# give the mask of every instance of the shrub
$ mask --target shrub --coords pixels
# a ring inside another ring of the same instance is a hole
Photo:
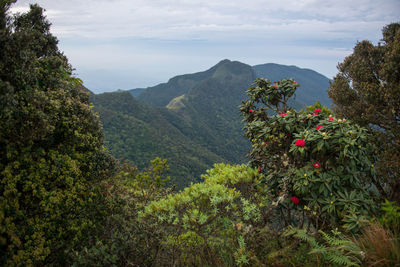
[[[263,220],[263,215],[268,204],[264,188],[260,184],[260,176],[258,171],[242,165],[238,166],[231,166],[223,164],[216,164],[214,168],[208,171],[203,177],[204,183],[193,184],[178,193],[169,195],[158,201],[151,202],[144,210],[143,219],[155,219],[157,227],[165,229],[165,236],[163,242],[165,252],[164,256],[171,265],[202,265],[206,264],[211,265],[234,264],[243,265],[251,262],[250,252],[246,248],[246,235],[252,228]]]
[[[270,81],[263,79],[257,79],[254,86],[248,90],[248,100],[243,103],[240,109],[246,122],[246,135],[252,143],[252,148],[249,154],[251,164],[262,172],[264,176],[264,182],[268,187],[273,200],[273,204],[281,214],[282,227],[288,225],[295,225],[301,227],[307,225],[320,229],[344,223],[342,220],[355,214],[358,216],[371,214],[375,209],[374,198],[378,193],[374,185],[377,182],[373,162],[372,152],[374,148],[369,142],[367,130],[347,120],[338,118],[331,115],[327,116],[326,108],[315,108],[312,113],[295,111],[288,106],[287,102],[299,85],[291,79],[284,79],[272,85]],[[351,228],[356,229],[355,225],[347,225]],[[273,115],[268,114],[272,109]]]
[[[328,234],[320,230],[319,229],[318,235],[311,235],[304,229],[298,229],[294,228],[289,230],[284,234],[287,236],[293,236],[309,244],[311,249],[308,254],[316,256],[317,263],[325,266],[333,264],[335,266],[360,266],[365,255],[365,254],[355,242],[336,230],[331,230],[332,234]]]

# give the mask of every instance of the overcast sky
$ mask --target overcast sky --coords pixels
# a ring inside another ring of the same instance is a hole
[[[357,41],[369,40],[376,44],[381,38],[381,29],[387,24],[400,21],[400,0],[213,0],[209,1],[191,0],[41,0],[34,1],[19,0],[12,8],[12,12],[23,12],[28,10],[29,3],[37,3],[46,9],[46,14],[52,25],[51,32],[59,38],[59,47],[66,55],[75,69],[75,74],[82,79],[88,88],[97,93],[101,92],[152,86],[166,81],[176,75],[196,72],[208,69],[223,59],[237,60],[252,65],[267,63],[277,63],[313,69],[331,78],[337,73],[336,65],[350,54]]]

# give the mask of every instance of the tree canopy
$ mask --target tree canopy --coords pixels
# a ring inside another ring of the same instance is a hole
[[[0,5],[0,129],[0,237],[1,264],[27,265],[62,261],[65,250],[81,245],[101,222],[103,198],[98,184],[113,169],[114,163],[113,159],[103,147],[103,136],[98,118],[93,113],[90,106],[88,93],[83,90],[82,82],[72,76],[72,68],[57,46],[58,41],[50,32],[50,24],[43,14],[43,9],[37,5],[31,5],[29,12],[11,17],[8,12],[13,1],[2,1]]]
[[[384,179],[384,183],[387,187],[387,196],[400,202],[400,107],[400,23],[393,23],[383,28],[383,41],[377,45],[365,40],[357,43],[352,54],[345,59],[338,67],[339,72],[330,85],[329,94],[335,105],[334,111],[342,116],[351,119],[357,123],[370,129],[374,134],[373,142],[378,146],[380,151],[378,169],[380,174]]]

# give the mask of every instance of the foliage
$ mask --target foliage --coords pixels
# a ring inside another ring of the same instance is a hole
[[[391,202],[387,200],[385,200],[385,201],[382,205],[381,210],[384,212],[379,221],[381,225],[390,230],[398,237],[400,237],[400,206],[396,205],[395,202]]]
[[[165,236],[163,240],[163,244],[166,251],[165,258],[171,265],[221,265],[229,262],[241,265],[249,263],[251,259],[246,243],[246,235],[253,227],[262,222],[267,210],[268,199],[265,198],[265,189],[260,184],[260,176],[257,171],[243,165],[233,166],[222,164],[216,164],[214,168],[204,175],[204,183],[193,184],[178,193],[169,195],[158,201],[151,202],[146,208],[142,215],[143,219],[155,218],[157,227],[165,229]]]
[[[318,108],[314,110],[312,114],[305,112],[297,112],[289,107],[287,103],[299,85],[291,79],[285,79],[273,84],[268,80],[262,79],[257,79],[254,86],[248,90],[248,100],[242,103],[241,110],[246,123],[246,135],[252,143],[252,148],[249,154],[251,164],[259,169],[264,175],[266,184],[271,192],[275,205],[282,216],[282,227],[286,225],[296,225],[301,228],[307,225],[317,229],[342,224],[344,219],[354,214],[358,216],[371,214],[374,210],[375,206],[373,199],[377,192],[373,184],[377,184],[374,167],[371,156],[374,148],[369,142],[368,135],[365,128],[360,127],[348,120],[327,116],[327,110]],[[275,111],[275,115],[268,115],[269,110]]]
[[[1,265],[29,265],[52,264],[65,261],[65,249],[78,247],[86,242],[89,236],[94,233],[105,217],[105,201],[98,183],[113,172],[114,160],[103,147],[103,138],[100,123],[91,110],[87,93],[82,88],[82,81],[71,76],[72,70],[65,56],[57,49],[57,40],[50,32],[50,24],[43,15],[43,9],[36,5],[31,5],[29,12],[17,15],[12,19],[8,14],[8,9],[13,1],[2,1],[0,5],[1,36],[0,45],[0,181],[0,237]]]
[[[286,236],[293,236],[309,244],[311,248],[309,252],[310,255],[316,255],[318,264],[323,264],[323,266],[332,264],[342,266],[360,266],[362,259],[365,254],[355,242],[343,236],[344,235],[336,230],[331,230],[332,235],[326,233],[321,230],[319,230],[320,237],[311,235],[304,229],[292,228],[285,233]]]
[[[343,116],[369,129],[374,132],[373,141],[379,149],[380,153],[377,167],[382,185],[389,185],[385,190],[389,199],[396,200],[400,203],[400,115],[400,76],[399,72],[400,66],[400,23],[393,23],[383,28],[383,41],[376,46],[368,41],[359,42],[354,48],[353,54],[347,57],[338,67],[339,71],[330,86],[329,94],[335,105],[335,111],[339,116]]]
[[[151,224],[151,221],[139,221],[138,217],[138,213],[143,211],[146,205],[163,197],[172,190],[165,187],[169,177],[164,177],[164,174],[168,167],[166,160],[156,159],[152,161],[151,167],[144,171],[140,172],[129,164],[124,164],[121,168],[117,176],[102,183],[102,189],[107,198],[107,211],[109,216],[104,223],[101,231],[92,239],[90,244],[78,250],[74,250],[70,251],[70,256],[75,266],[92,266],[96,265],[107,266],[149,266],[154,265],[161,246],[162,229]]]

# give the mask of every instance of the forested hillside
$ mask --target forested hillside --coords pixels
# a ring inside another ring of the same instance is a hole
[[[149,160],[157,156],[167,157],[171,165],[171,172],[172,182],[181,187],[188,184],[192,181],[197,181],[200,174],[217,162],[242,163],[246,161],[246,155],[250,147],[248,140],[243,135],[243,124],[237,108],[245,99],[245,89],[249,87],[257,76],[263,74],[272,81],[281,79],[281,77],[297,77],[304,82],[297,92],[298,97],[290,103],[297,108],[303,108],[307,105],[313,104],[315,99],[322,99],[324,103],[330,103],[326,98],[329,79],[313,71],[292,67],[274,64],[269,64],[252,67],[236,61],[224,60],[208,70],[197,73],[178,76],[171,79],[166,83],[145,89],[135,89],[129,91],[138,101],[121,92],[101,94],[93,96],[95,111],[99,112],[103,124],[107,146],[116,157],[121,157],[141,167],[145,166]]]
[[[106,145],[113,154],[118,158],[122,158],[128,160],[141,169],[147,166],[149,162],[157,156],[168,159],[171,168],[169,174],[172,178],[172,182],[181,186],[189,184],[197,180],[197,177],[216,162],[225,162],[224,158],[219,156],[197,143],[188,136],[184,135],[173,123],[176,121],[184,127],[178,116],[164,108],[154,108],[138,102],[133,97],[129,92],[116,92],[97,95],[92,95],[91,99],[94,105],[94,110],[99,113],[103,126],[105,136],[107,136]]]

